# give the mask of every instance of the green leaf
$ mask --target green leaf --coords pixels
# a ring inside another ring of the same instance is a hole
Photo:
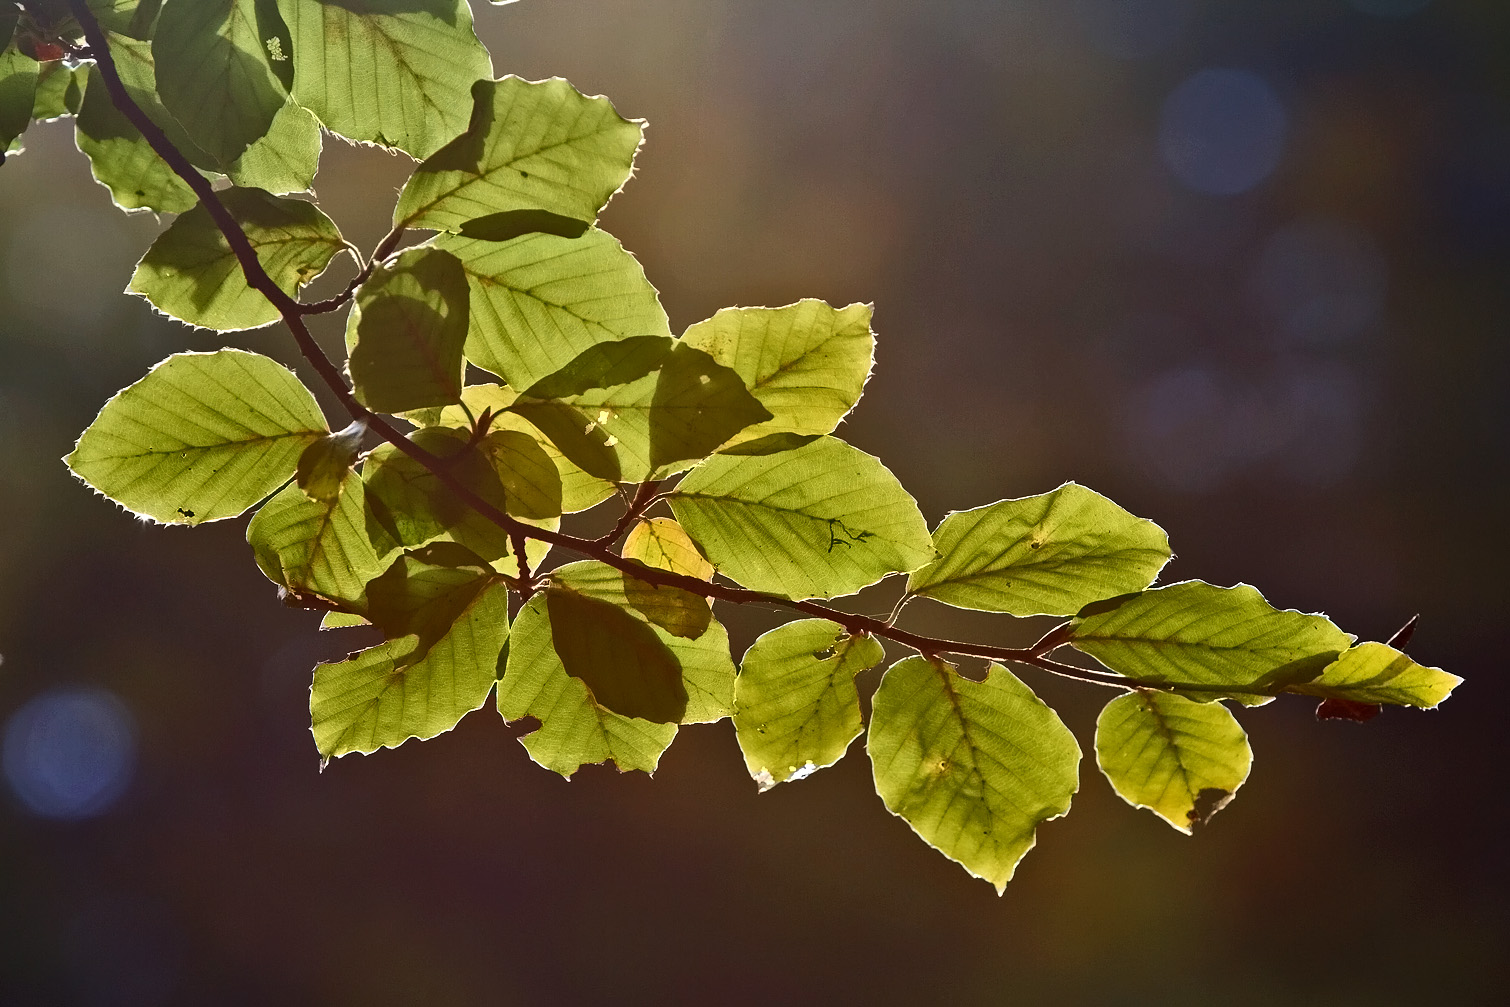
[[[370,753],[382,747],[395,747],[411,738],[428,739],[449,731],[468,713],[483,706],[496,680],[498,660],[509,635],[507,587],[497,582],[476,593],[470,603],[434,644],[426,649],[418,635],[403,636],[357,654],[344,661],[319,665],[315,670],[310,706],[314,739],[320,752],[327,759],[355,752]]]
[[[354,464],[367,428],[363,422],[355,421],[342,431],[320,437],[306,447],[299,457],[296,470],[296,484],[312,499],[328,503],[335,500],[348,473]]]
[[[1073,615],[1090,603],[1146,588],[1171,557],[1166,533],[1152,522],[1135,517],[1105,497],[1075,483],[1067,483],[1050,493],[998,503],[946,516],[932,537],[940,558],[910,576],[908,592],[962,608],[1009,613],[1016,616]]]
[[[87,5],[106,30],[121,33],[140,40],[149,40],[160,10],[162,0],[86,0]]]
[[[207,171],[222,171],[225,163],[200,147],[174,116],[164,106],[158,96],[155,65],[150,40],[107,31],[107,38],[122,84],[130,97],[152,121],[162,129],[171,143],[196,166]],[[102,98],[109,98],[102,83],[95,91]]]
[[[535,382],[522,393],[522,397],[533,399],[564,399],[580,395],[594,389],[603,389],[633,382],[658,370],[670,355],[676,343],[670,336],[631,336],[616,341],[595,344],[586,348],[563,367]]]
[[[472,104],[470,90],[475,81],[492,76],[491,61],[473,32],[470,8],[465,0],[277,0],[291,37],[295,100],[315,113],[329,130],[346,138],[400,149],[417,158],[426,158],[466,128]]]
[[[49,121],[68,115],[77,114],[82,101],[84,73],[82,68],[71,68],[60,60],[39,65],[37,85],[31,115],[32,119],[39,121]]]
[[[565,368],[538,382],[510,408],[530,420],[582,468],[600,477],[635,482],[663,476],[678,462],[701,459],[747,425],[770,416],[745,388],[739,376],[698,350],[655,337],[632,337],[623,341],[592,346]],[[542,391],[565,393],[567,403],[537,402],[533,397]]]
[[[13,35],[20,16],[20,10],[9,0],[0,4],[0,50],[9,47]]]
[[[201,204],[182,214],[157,238],[137,266],[128,291],[143,296],[162,312],[190,324],[224,331],[255,328],[278,320],[279,314],[270,301],[248,284],[237,259],[207,210]],[[258,189],[231,188],[218,194],[244,231],[261,264],[280,289],[291,295],[321,273],[344,244],[336,225],[311,202],[277,197]]]
[[[354,472],[347,475],[336,501],[314,500],[295,485],[285,487],[257,512],[247,527],[247,538],[260,569],[268,578],[296,596],[312,596],[359,609],[365,596],[365,586],[383,571],[383,560],[390,550],[376,551],[365,530],[364,485]]]
[[[476,418],[486,411],[491,412],[490,429],[495,432],[506,430],[521,432],[534,439],[556,467],[562,486],[562,511],[569,513],[590,508],[613,494],[616,488],[612,482],[590,475],[570,460],[528,420],[507,411],[518,398],[511,388],[495,384],[470,385],[463,389],[462,402]],[[421,426],[447,426],[470,429],[473,422],[461,405],[446,406],[405,413],[405,418]]]
[[[158,94],[163,105],[191,135],[198,146],[222,163],[230,164],[268,131],[287,98],[283,85],[274,74],[259,31],[254,0],[176,0],[164,6],[156,24],[152,48]]]
[[[357,398],[374,411],[390,413],[460,402],[464,367],[462,354],[467,332],[469,294],[466,276],[459,261],[447,252],[423,247],[406,250],[388,262],[378,265],[357,292],[348,323],[349,369]]]
[[[413,634],[419,637],[422,647],[427,648],[446,633],[472,602],[478,592],[498,580],[490,566],[469,550],[452,543],[437,544],[399,556],[386,571],[367,585],[364,615],[390,639]]]
[[[661,517],[638,520],[626,537],[620,553],[624,558],[636,560],[648,566],[704,580],[711,580],[714,572],[713,565],[704,558],[683,528],[673,519]]]
[[[551,234],[570,239],[580,237],[592,226],[589,222],[537,209],[520,209],[490,214],[464,222],[458,231],[463,237],[498,242],[505,241],[533,233]]]
[[[0,158],[31,124],[38,80],[38,63],[12,44],[0,51]]]
[[[321,141],[320,126],[314,115],[290,99],[278,111],[267,134],[256,141],[236,160],[225,169],[227,175],[236,186],[261,188],[277,195],[310,190],[318,169]]]
[[[1229,801],[1248,776],[1253,756],[1245,733],[1231,713],[1219,703],[1202,703],[1164,692],[1130,692],[1111,701],[1098,717],[1095,747],[1099,766],[1118,794],[1131,805],[1149,809],[1186,835],[1204,824]]]
[[[648,413],[650,469],[657,472],[676,462],[703,458],[737,433],[772,416],[750,393],[739,375],[694,347],[678,344],[661,367]]]
[[[601,424],[573,405],[558,401],[516,401],[508,410],[513,414],[527,421],[564,457],[575,467],[593,478],[611,484],[619,482],[624,475],[616,447],[617,438],[602,428]],[[608,414],[603,410],[598,416],[605,420]]]
[[[186,352],[167,357],[140,380],[111,397],[65,460],[76,476],[132,512],[166,523],[194,524],[237,516],[267,496],[292,475],[302,452],[326,433],[326,424],[313,396],[290,371],[266,357],[232,348],[209,353]]]
[[[687,694],[676,658],[647,624],[635,618],[619,606],[554,586],[546,591],[554,647],[567,673],[588,685],[595,702],[616,714],[658,723],[679,723],[686,712]]]
[[[849,635],[842,626],[824,619],[806,619],[785,624],[759,637],[745,654],[736,682],[734,724],[746,765],[763,792],[782,782],[804,778],[839,761],[864,728],[854,676],[883,662],[885,650],[875,638]]]
[[[555,464],[536,439],[523,432],[505,429],[492,431],[481,442],[480,449],[491,462],[504,488],[506,508],[509,513],[525,519],[546,519],[559,517],[562,512],[562,486],[560,474]]]
[[[1418,664],[1396,649],[1381,643],[1367,642],[1350,648],[1313,680],[1292,686],[1287,691],[1308,695],[1360,703],[1411,706],[1426,709],[1434,708],[1447,698],[1462,679],[1439,669]]]
[[[600,562],[584,561],[568,564],[551,571],[551,583],[580,594],[616,606],[645,621],[676,659],[681,668],[683,684],[688,696],[686,711],[681,721],[685,724],[717,722],[732,713],[735,673],[727,631],[717,620],[710,617],[703,632],[694,638],[679,636],[658,625],[644,612],[634,608],[629,598],[638,583],[636,579]],[[703,598],[696,601],[706,607]]]
[[[983,683],[962,678],[949,666],[913,656],[888,668],[874,697],[867,745],[877,790],[889,810],[906,821],[920,837],[975,876],[991,882],[1001,894],[1022,858],[1035,843],[1038,824],[1066,814],[1078,785],[1079,746],[1057,715],[1002,666],[992,665]]]
[[[737,437],[720,449],[720,454],[743,456],[768,455],[797,449],[818,439],[822,435],[800,435],[788,433],[778,433],[763,436],[747,441]]]
[[[362,616],[352,613],[337,611],[327,611],[323,616],[319,629],[325,631],[369,625],[368,620]]]
[[[716,456],[692,471],[668,497],[675,516],[717,569],[746,587],[793,598],[830,597],[852,593],[892,573],[913,571],[934,557],[930,536],[915,501],[877,459],[835,438],[824,437],[801,448],[775,455],[750,457]]]
[[[561,77],[532,83],[511,75],[498,80],[481,80],[472,85],[472,117],[466,131],[419,165],[401,193],[394,217],[396,226],[458,231],[470,220],[506,211],[539,210],[590,222],[629,178],[645,123],[623,119],[604,96],[585,97]]]
[[[88,157],[93,177],[111,192],[113,202],[123,210],[148,209],[164,213],[182,213],[195,205],[197,198],[188,185],[158,156],[135,126],[114,106],[96,67],[89,67],[83,100],[75,123],[75,141],[78,149]]]
[[[429,469],[387,443],[372,450],[364,464],[363,477],[369,495],[367,525],[374,542],[385,542],[385,532],[395,538],[394,545],[417,547],[442,539],[462,544],[492,563],[510,553],[507,532],[467,506]],[[506,491],[490,458],[464,432],[445,428],[425,428],[410,436],[414,443],[444,461],[449,472],[485,501],[506,512],[511,508]]]
[[[1249,702],[1262,702],[1284,688],[1314,679],[1353,642],[1325,616],[1275,609],[1248,584],[1223,589],[1200,581],[1186,581],[1092,606],[1072,623],[1070,644],[1120,674],[1142,682],[1179,684],[1191,697],[1207,701],[1226,696]]]
[[[586,683],[567,674],[553,645],[546,595],[538,594],[516,616],[507,656],[506,671],[498,683],[497,708],[507,722],[529,716],[539,719],[539,729],[519,739],[535,762],[568,778],[584,764],[612,761],[621,771],[638,770],[653,774],[660,756],[676,736],[677,726],[624,717],[594,703]]]
[[[526,387],[562,368],[589,346],[637,335],[670,335],[669,325],[655,289],[646,279],[642,267],[610,234],[594,229],[575,239],[535,233],[503,243],[442,235],[433,243],[461,258],[471,285],[471,320],[465,356],[474,364],[503,377],[516,388]]]
[[[689,328],[682,341],[710,354],[717,362],[735,370],[753,394],[771,414],[771,420],[746,429],[733,441],[736,445],[777,434],[818,435],[830,433],[859,400],[873,364],[874,337],[870,329],[871,305],[855,304],[836,309],[819,300],[806,299],[780,308],[728,308]]]

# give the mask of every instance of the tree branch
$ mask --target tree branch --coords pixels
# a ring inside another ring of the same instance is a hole
[[[813,601],[792,599],[652,568],[614,553],[610,547],[631,522],[657,500],[658,483],[641,483],[632,502],[610,535],[589,540],[523,523],[492,505],[459,481],[442,460],[414,443],[382,416],[361,405],[339,369],[319,346],[304,322],[304,316],[334,310],[349,301],[377,263],[394,251],[405,230],[395,226],[342,295],[305,305],[278,286],[262,266],[247,237],[208,181],[131,98],[119,75],[105,33],[84,0],[69,0],[69,6],[82,28],[112,102],[142,134],[152,148],[196,194],[229,245],[251,287],[271,301],[292,334],[301,353],[354,420],[359,420],[437,477],[456,497],[483,517],[509,533],[520,565],[521,583],[526,591],[537,581],[528,568],[522,544],[529,537],[601,562],[653,586],[668,586],[732,604],[774,606],[836,623],[852,634],[884,638],[931,657],[950,655],[1030,666],[1065,678],[1122,689],[1243,692],[1239,689],[1134,680],[1109,672],[1098,672],[1051,660],[1047,655],[1070,640],[1062,626],[1030,648],[1012,648],[968,643],[919,635],[896,627],[886,620],[846,612]]]

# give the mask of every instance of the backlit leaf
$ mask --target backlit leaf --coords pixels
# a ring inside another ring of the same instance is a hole
[[[538,209],[589,222],[628,179],[644,124],[622,118],[604,96],[586,97],[561,78],[532,82],[508,75],[500,80],[481,80],[472,85],[471,121],[465,132],[420,164],[405,187],[395,210],[395,225],[457,231],[470,220],[505,211]]]
[[[464,222],[457,233],[465,237],[497,242],[506,241],[532,233],[550,234],[565,238],[578,238],[592,226],[590,222],[537,209],[520,209],[490,214]]]
[[[584,764],[612,761],[621,771],[638,770],[653,774],[660,756],[676,736],[677,726],[620,716],[594,702],[586,683],[567,674],[553,645],[546,596],[538,593],[516,616],[507,656],[505,672],[498,684],[497,708],[507,722],[529,716],[539,719],[539,729],[519,739],[535,762],[568,778]]]
[[[681,526],[671,518],[655,517],[638,521],[626,536],[621,552],[622,557],[636,560],[652,567],[705,580],[712,580],[714,568],[702,555]]]
[[[224,331],[259,327],[278,320],[278,312],[267,298],[249,285],[226,240],[203,205],[195,207],[177,218],[154,242],[136,268],[128,291],[143,296],[162,312],[187,323]],[[276,197],[258,189],[233,188],[220,191],[219,197],[242,227],[261,264],[280,289],[291,295],[325,270],[332,257],[345,246],[334,223],[309,201]]]
[[[1111,701],[1098,717],[1095,746],[1099,766],[1119,795],[1130,804],[1149,809],[1187,835],[1225,805],[1247,778],[1253,758],[1247,736],[1229,710],[1219,703],[1201,703],[1166,692],[1131,692]]]
[[[676,518],[718,570],[746,587],[794,598],[830,597],[853,593],[891,573],[912,571],[934,558],[931,539],[915,501],[877,459],[835,438],[825,437],[798,449],[770,456],[716,456],[692,471],[668,496]]]
[[[319,751],[326,759],[355,752],[370,753],[382,747],[395,747],[410,738],[428,739],[451,730],[468,712],[482,707],[496,680],[498,660],[509,634],[507,587],[500,582],[480,590],[440,638],[426,649],[419,636],[409,635],[393,639],[342,661],[317,666],[311,696],[312,731]]]
[[[296,484],[311,498],[326,502],[334,501],[347,474],[354,464],[366,431],[366,425],[358,421],[339,432],[322,436],[310,444],[299,457],[296,472]]]
[[[680,664],[648,625],[616,605],[554,586],[546,592],[554,646],[567,673],[587,684],[596,703],[620,715],[662,723],[679,723],[686,711],[687,693],[681,679]]]
[[[459,543],[491,562],[510,553],[507,532],[468,506],[427,467],[387,443],[369,452],[362,473],[370,497],[368,521],[374,541],[384,541],[384,532],[392,532],[398,546],[417,547],[442,539]],[[490,459],[461,431],[445,428],[424,428],[411,435],[412,442],[444,461],[449,472],[478,496],[500,510],[509,510],[506,491]]]
[[[1287,690],[1302,694],[1357,703],[1411,706],[1427,709],[1434,708],[1447,698],[1462,679],[1439,669],[1418,664],[1397,649],[1381,643],[1365,642],[1347,650],[1315,679],[1294,686]]]
[[[636,584],[636,579],[598,561],[585,561],[567,564],[552,571],[550,576],[553,583],[582,595],[614,605],[645,621],[679,663],[688,699],[682,724],[717,722],[732,713],[735,673],[727,631],[716,619],[708,618],[703,632],[695,637],[679,636],[656,624],[645,612],[635,608],[630,600]],[[702,598],[679,592],[693,598],[706,609],[707,605]]]
[[[1002,893],[1022,857],[1035,845],[1037,825],[1066,814],[1078,785],[1079,746],[1055,713],[1004,667],[992,665],[984,682],[973,682],[958,675],[950,666],[913,656],[888,668],[874,697],[867,747],[872,762],[876,788],[889,810],[905,820],[926,842]]]
[[[260,569],[271,580],[297,596],[310,595],[357,608],[362,604],[366,584],[383,571],[383,559],[389,550],[376,551],[366,532],[363,484],[354,472],[348,474],[335,501],[315,501],[296,485],[286,486],[259,510],[248,525],[247,538]]]
[[[83,68],[72,68],[62,61],[57,61],[39,65],[37,84],[31,116],[35,120],[45,121],[77,113],[81,105],[85,74]]]
[[[1150,683],[1179,683],[1190,697],[1208,701],[1225,695],[1250,703],[1260,703],[1286,687],[1313,680],[1353,642],[1325,616],[1275,609],[1247,584],[1224,589],[1199,581],[1185,581],[1092,606],[1073,622],[1070,643],[1121,675]]]
[[[474,553],[452,543],[437,544],[399,556],[382,575],[368,583],[363,614],[390,639],[415,634],[425,648],[442,636],[471,603],[479,591],[497,580],[491,567]]]
[[[728,308],[689,328],[683,338],[686,344],[705,351],[718,362],[735,370],[762,406],[771,413],[771,420],[747,428],[733,441],[736,445],[775,434],[817,435],[830,433],[859,400],[873,365],[874,338],[870,330],[871,305],[855,304],[836,309],[821,301],[809,299],[779,308]]]
[[[457,258],[439,249],[421,247],[407,250],[388,262],[379,264],[358,290],[348,324],[349,370],[357,398],[374,411],[390,413],[460,401],[464,364],[462,354],[467,332],[469,294],[466,276]]]
[[[629,383],[646,376],[659,369],[673,351],[676,342],[668,336],[631,336],[615,341],[595,344],[585,349],[560,369],[535,382],[523,392],[522,396],[534,399],[564,399],[583,394],[594,389],[602,389]]]
[[[198,146],[224,164],[234,162],[249,146],[268,132],[287,97],[283,85],[274,74],[262,43],[255,11],[257,0],[174,0],[165,5],[157,19],[152,48],[159,97],[163,105],[193,137]]]
[[[226,170],[227,177],[237,186],[261,188],[276,195],[310,190],[318,167],[321,148],[321,136],[318,120],[306,109],[289,99],[278,111],[267,134],[250,145]]]
[[[189,186],[155,153],[142,135],[113,104],[96,67],[89,67],[83,100],[75,124],[75,139],[78,149],[88,157],[94,179],[109,189],[114,203],[124,210],[147,209],[169,213],[180,213],[193,207],[197,200]]]
[[[863,729],[861,711],[854,680],[856,675],[883,662],[885,650],[875,638],[851,636],[840,625],[820,618],[789,622],[759,637],[746,653],[736,680],[734,726],[749,772],[763,791],[785,781],[803,778],[838,761]]]
[[[277,0],[291,37],[295,99],[316,114],[329,130],[347,138],[400,149],[419,159],[430,155],[466,128],[472,105],[470,91],[474,82],[492,75],[490,58],[473,32],[470,8],[463,0]]]
[[[594,229],[575,239],[535,233],[503,243],[441,235],[433,244],[461,258],[471,285],[471,319],[465,355],[472,363],[505,378],[514,388],[526,388],[563,367],[590,345],[640,335],[670,335],[667,318],[639,263],[610,234]]]
[[[504,429],[491,431],[478,446],[492,463],[505,490],[505,505],[508,513],[525,519],[543,519],[557,517],[562,513],[562,485],[558,469],[535,438],[521,431]]]
[[[210,353],[180,353],[166,358],[141,379],[109,400],[65,460],[79,478],[134,513],[167,523],[193,524],[237,516],[267,496],[292,475],[302,452],[326,433],[326,423],[312,395],[289,370],[269,358],[239,350],[225,349]]]
[[[495,432],[505,430],[521,432],[534,439],[556,467],[562,486],[562,511],[568,513],[584,510],[599,503],[614,493],[615,488],[612,482],[590,475],[566,457],[532,424],[523,417],[506,411],[517,399],[515,392],[506,386],[495,384],[468,385],[462,392],[462,404],[407,412],[405,418],[421,426],[448,426],[471,429],[471,422],[467,409],[473,417],[480,417],[485,410],[491,413],[489,429]]]
[[[1171,556],[1165,532],[1150,521],[1138,519],[1103,496],[1072,482],[1047,494],[1002,502],[946,516],[932,537],[940,558],[910,576],[908,592],[964,608],[1002,612],[1018,616],[1075,614],[1089,603],[1146,588]]]
[[[38,63],[11,44],[0,51],[0,158],[10,148],[11,144],[25,132],[31,122],[38,81]]]

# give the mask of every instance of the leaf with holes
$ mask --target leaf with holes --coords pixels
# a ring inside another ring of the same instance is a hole
[[[166,523],[194,524],[237,516],[266,497],[292,476],[302,452],[328,432],[315,398],[290,371],[266,356],[225,348],[212,353],[179,353],[159,363],[144,377],[109,400],[64,461],[79,478],[134,513]]]
[[[201,204],[182,214],[155,240],[136,268],[128,290],[145,298],[164,313],[187,323],[224,331],[254,328],[279,320],[279,313],[265,295],[250,286],[225,237]],[[245,233],[263,268],[282,291],[290,296],[321,273],[344,243],[334,223],[311,202],[274,196],[260,189],[231,188],[220,192],[220,198]]]
[[[374,411],[391,413],[458,402],[461,396],[464,363],[462,353],[467,332],[469,293],[466,277],[458,259],[442,250],[424,247],[406,250],[394,259],[378,265],[358,290],[348,320],[347,339],[350,352],[347,365],[357,399]]]
[[[499,80],[480,80],[473,85],[471,120],[467,130],[420,164],[402,191],[394,216],[396,226],[458,231],[470,220],[508,211],[541,210],[590,223],[629,177],[642,136],[643,122],[623,119],[604,96],[585,97],[561,77],[535,82],[509,75]]]
[[[1066,814],[1078,785],[1079,746],[1057,715],[1006,669],[993,663],[984,682],[967,681],[948,665],[913,656],[888,668],[874,697],[867,748],[872,762],[876,788],[889,810],[905,820],[921,838],[973,875],[993,884],[1001,895],[1021,859],[1035,843],[1037,825]]]
[[[718,570],[746,587],[794,598],[830,597],[852,593],[892,573],[913,571],[934,558],[931,539],[915,501],[877,459],[830,436],[795,450],[767,456],[716,456],[692,471],[667,497],[678,520]]]
[[[1098,716],[1095,746],[1099,767],[1120,796],[1135,807],[1147,808],[1187,835],[1204,824],[1229,801],[1248,776],[1253,758],[1246,734],[1231,713],[1219,703],[1200,703],[1168,692],[1132,692],[1111,701]]]
[[[417,158],[426,158],[466,128],[472,105],[470,91],[474,82],[492,75],[491,60],[474,33],[469,4],[461,0],[277,0],[291,38],[295,100],[316,114],[329,130],[349,139],[398,148]]]
[[[1107,498],[1071,482],[1047,494],[1001,502],[947,515],[932,536],[939,558],[910,577],[908,592],[963,608],[1010,613],[1015,616],[1074,615],[1090,603],[1147,588],[1171,556],[1165,532],[1152,522],[1133,516]]]
[[[882,644],[872,637],[851,636],[842,626],[824,619],[804,619],[785,624],[759,637],[745,654],[735,683],[735,732],[748,769],[763,792],[785,781],[802,779],[839,761],[863,729],[859,697],[854,683],[855,675],[878,665],[885,659]]]

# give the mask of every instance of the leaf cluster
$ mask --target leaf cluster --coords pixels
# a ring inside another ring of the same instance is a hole
[[[639,263],[596,219],[631,176],[645,126],[563,81],[495,77],[464,0],[77,0],[68,4],[0,3],[0,145],[15,150],[29,121],[73,115],[78,146],[119,207],[177,215],[144,254],[127,289],[183,323],[228,333],[282,321],[351,420],[333,431],[308,387],[282,363],[239,349],[174,354],[108,401],[65,461],[79,479],[139,517],[186,526],[253,513],[246,532],[255,562],[288,603],[325,612],[325,627],[372,626],[381,641],[314,670],[310,709],[315,744],[323,760],[437,736],[492,698],[502,718],[538,722],[521,742],[537,763],[567,777],[591,762],[651,773],[681,726],[730,719],[750,774],[763,791],[836,763],[863,733],[882,801],[931,845],[1001,890],[1045,821],[1065,814],[1078,787],[1081,748],[1057,715],[1011,669],[1052,673],[1118,689],[1096,723],[1096,761],[1119,795],[1187,832],[1207,822],[1247,780],[1249,740],[1224,700],[1247,707],[1293,692],[1360,716],[1382,704],[1434,708],[1459,680],[1384,643],[1358,643],[1323,616],[1273,608],[1253,587],[1155,582],[1172,556],[1165,531],[1079,484],[949,514],[931,531],[913,498],[882,462],[835,435],[865,389],[875,358],[870,306],[807,300],[776,308],[728,308],[676,335]],[[394,226],[342,297],[312,305],[296,298],[349,244],[309,194],[323,132],[407,154],[417,162],[394,207]],[[901,627],[904,604],[916,599],[1019,618],[1061,619],[1036,646],[1018,649],[926,638]],[[713,603],[770,605],[801,616],[759,637],[736,663]],[[891,578],[906,582],[892,619],[876,620],[826,603]],[[307,314],[347,309],[344,367],[324,357],[303,324]],[[620,506],[615,530],[596,539],[563,531],[563,520],[608,500]],[[856,676],[886,662],[885,640],[915,652],[886,668],[865,718]],[[986,660],[984,676],[961,674],[962,659]]]

